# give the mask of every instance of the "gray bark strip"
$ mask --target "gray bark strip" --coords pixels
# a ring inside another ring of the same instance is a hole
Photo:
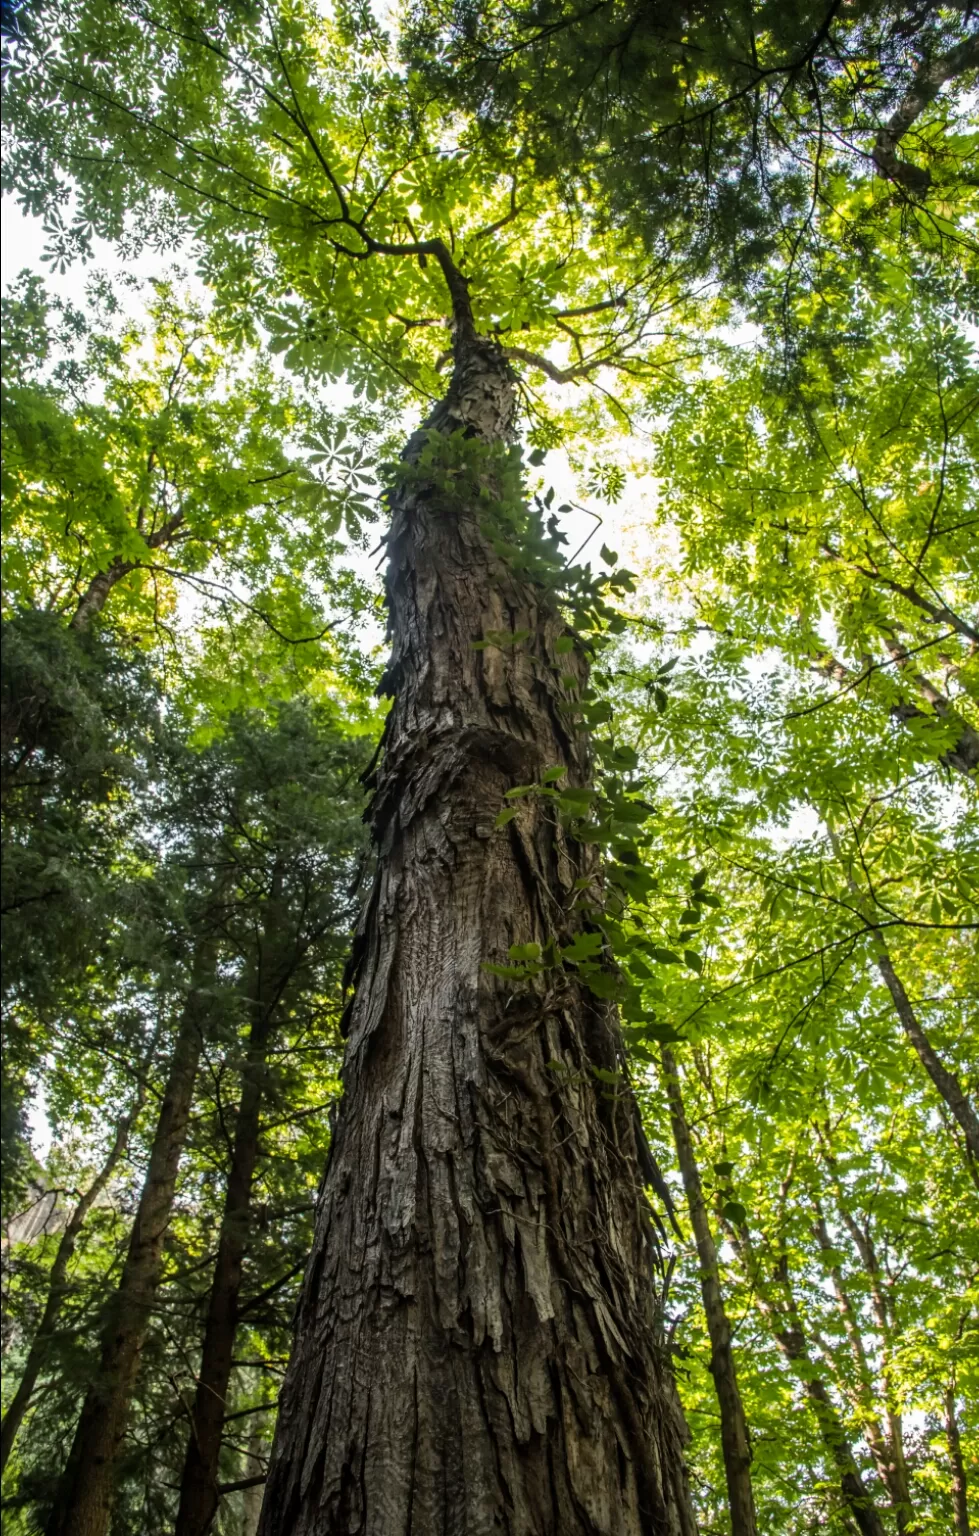
[[[701,1290],[711,1347],[710,1369],[719,1403],[722,1447],[733,1536],[756,1536],[757,1524],[750,1471],[752,1456],[745,1414],[738,1384],[729,1323],[723,1299],[716,1249],[704,1199],[700,1174],[686,1117],[679,1074],[673,1053],[664,1045],[661,1054],[675,1143],[697,1249]]]
[[[93,575],[80,598],[68,628],[83,632],[102,611],[113,588],[132,571],[141,568],[141,561],[116,558],[105,569]],[[153,532],[146,536],[145,542],[148,549],[155,550],[170,543],[177,534],[184,520],[184,512],[178,511]]]
[[[207,1003],[200,990],[210,961],[201,966],[199,959],[192,988],[184,1007],[154,1136],[146,1178],[135,1216],[127,1255],[116,1292],[109,1303],[97,1376],[85,1398],[66,1467],[46,1530],[46,1536],[105,1536],[111,1515],[116,1463],[121,1449],[142,1347],[162,1274],[164,1239],[170,1218],[178,1168],[186,1134],[202,1040],[202,1012]]]
[[[48,1279],[48,1289],[42,1316],[30,1347],[21,1378],[0,1424],[0,1473],[4,1470],[48,1355],[69,1287],[68,1272],[78,1239],[88,1215],[125,1153],[132,1125],[140,1111],[145,1093],[145,1080],[140,1086],[133,1109],[118,1122],[112,1145],[101,1167],[89,1186],[78,1199],[65,1226]]]
[[[979,1116],[957,1077],[941,1060],[918,1017],[892,961],[885,939],[877,923],[873,908],[854,878],[852,865],[846,858],[839,840],[832,829],[828,829],[831,844],[846,873],[847,883],[854,898],[856,911],[866,924],[872,944],[875,963],[889,992],[900,1022],[923,1067],[959,1125],[965,1137],[967,1160],[973,1179],[979,1182]]]
[[[371,895],[356,936],[342,1105],[322,1189],[315,1242],[297,1315],[296,1344],[283,1391],[260,1531],[266,1536],[682,1536],[694,1536],[683,1454],[685,1431],[659,1326],[652,1233],[639,1167],[634,1100],[600,1085],[591,1069],[620,1070],[624,1061],[615,1013],[563,972],[520,993],[483,970],[483,961],[506,961],[508,945],[574,934],[583,920],[571,909],[574,879],[595,868],[592,851],[573,842],[532,796],[504,831],[492,827],[507,790],[562,762],[573,785],[588,781],[588,744],[569,721],[561,675],[585,663],[554,653],[563,626],[546,592],[499,559],[479,523],[484,513],[426,484],[393,493],[388,593],[393,651],[385,686],[393,695],[371,814],[378,859]],[[515,390],[505,357],[457,317],[455,373],[447,396],[427,428],[506,444],[512,435]],[[501,629],[531,631],[524,645],[476,651],[472,641]],[[405,451],[410,464],[424,441],[419,434]]]
[[[979,733],[958,714],[948,699],[930,684],[922,674],[914,672],[913,679],[916,688],[932,707],[933,714],[909,702],[896,702],[889,706],[890,717],[904,724],[915,721],[953,720],[958,733],[952,746],[946,749],[938,759],[944,766],[966,775],[974,775],[979,766]],[[861,678],[829,652],[821,652],[813,657],[811,663],[812,670],[850,690],[860,683]]]

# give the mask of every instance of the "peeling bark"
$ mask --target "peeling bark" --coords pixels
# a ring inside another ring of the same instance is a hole
[[[710,1370],[714,1382],[720,1411],[722,1447],[733,1536],[756,1536],[757,1526],[750,1470],[752,1454],[743,1405],[737,1381],[730,1326],[724,1305],[716,1248],[709,1222],[698,1166],[686,1117],[679,1074],[672,1052],[664,1046],[661,1053],[674,1137],[698,1254],[701,1290],[711,1347]]]
[[[574,879],[595,871],[594,853],[570,839],[532,796],[505,830],[493,831],[505,791],[560,762],[579,786],[591,772],[586,739],[570,722],[560,676],[585,664],[554,653],[563,626],[547,593],[494,554],[476,507],[453,505],[432,484],[393,493],[388,592],[393,650],[385,687],[392,695],[371,815],[379,862],[356,938],[342,1105],[324,1179],[313,1251],[297,1315],[296,1344],[283,1392],[260,1530],[266,1536],[464,1536],[694,1536],[683,1455],[685,1432],[659,1324],[652,1234],[639,1165],[640,1132],[632,1094],[603,1088],[591,1069],[622,1070],[624,1061],[615,1013],[562,971],[518,993],[481,967],[506,959],[509,944],[572,935],[584,921],[572,907]],[[506,443],[513,432],[514,384],[502,352],[475,334],[457,323],[455,375],[427,428]],[[531,631],[524,645],[475,651],[471,642],[500,629]],[[423,439],[418,434],[404,456],[416,461]]]
[[[105,1536],[111,1513],[115,1468],[123,1439],[140,1356],[162,1272],[164,1239],[170,1218],[178,1168],[186,1134],[202,1040],[202,1015],[207,1002],[201,991],[207,967],[198,965],[176,1038],[150,1156],[147,1174],[136,1212],[127,1255],[118,1287],[108,1306],[98,1373],[86,1396],[63,1477],[45,1536]]]

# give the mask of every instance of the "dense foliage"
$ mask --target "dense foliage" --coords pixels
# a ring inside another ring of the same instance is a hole
[[[574,787],[558,765],[489,806],[480,836],[509,837],[528,799],[602,857],[602,875],[577,881],[575,939],[517,943],[484,968],[520,1002],[570,975],[620,1006],[627,1056],[592,1073],[610,1098],[635,1090],[654,1157],[646,1170],[660,1243],[662,1319],[688,1421],[694,1503],[703,1536],[742,1536],[727,1482],[716,1318],[732,1338],[759,1531],[771,1536],[969,1536],[979,1484],[979,583],[975,19],[967,6],[842,5],[412,4],[401,18],[349,5],[226,6],[50,0],[5,19],[6,185],[47,228],[50,265],[73,274],[99,238],[161,262],[154,282],[99,275],[66,298],[26,271],[3,299],[3,1516],[12,1533],[65,1529],[63,1472],[78,1421],[97,1411],[114,1329],[138,1312],[131,1398],[115,1472],[114,1534],[170,1532],[203,1487],[214,1531],[252,1536],[341,1079],[348,950],[371,870],[363,815],[392,679],[371,626],[385,599],[369,558],[387,491],[422,486],[476,505],[496,555],[560,607],[567,719],[591,737],[594,783]],[[497,454],[461,432],[431,438],[391,465],[468,331],[492,337],[518,378],[522,442]],[[490,604],[474,645],[488,668],[532,639]],[[156,1252],[137,1243],[167,1165]],[[207,1401],[220,1404],[206,1460]]]

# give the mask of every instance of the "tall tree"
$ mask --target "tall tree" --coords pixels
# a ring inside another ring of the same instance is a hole
[[[126,137],[117,186],[130,209],[159,198],[207,243],[209,270],[229,301],[251,286],[255,259],[310,307],[270,315],[301,365],[363,373],[369,348],[442,391],[432,349],[416,363],[404,341],[432,318],[452,335],[452,379],[392,481],[387,591],[393,654],[384,685],[393,694],[371,811],[379,862],[356,943],[343,1098],[279,1421],[263,1527],[297,1532],[340,1522],[393,1533],[413,1529],[692,1530],[680,1414],[658,1323],[654,1234],[642,1189],[649,1170],[605,972],[586,979],[575,968],[591,923],[582,893],[598,873],[594,851],[573,832],[592,775],[587,733],[574,718],[574,697],[587,686],[586,648],[567,627],[556,596],[555,543],[525,510],[513,451],[516,384],[504,347],[492,336],[530,303],[527,340],[554,335],[563,310],[583,312],[594,339],[578,377],[629,354],[645,369],[650,315],[663,302],[650,276],[621,288],[581,278],[577,229],[532,188],[501,191],[495,172],[474,153],[456,160],[438,145],[432,108],[412,99],[392,118],[388,80],[312,12],[233,20],[216,32],[209,16],[147,19],[134,9],[64,11],[61,59],[30,53],[12,91],[29,124],[32,64],[84,106],[62,129],[46,119],[47,167],[79,168],[92,132]],[[509,979],[492,974],[516,944],[556,955],[556,984],[530,976],[515,999]],[[540,796],[526,796],[504,829],[493,825],[508,790],[539,781],[547,770],[567,777],[563,825]],[[109,90],[97,60],[108,46],[133,66]],[[164,102],[144,90],[163,66],[181,78]],[[341,111],[338,76],[357,67],[354,113]],[[198,137],[202,87],[214,112],[206,154]],[[538,243],[531,271],[525,264],[529,230]],[[101,186],[97,227],[113,200]],[[588,624],[590,589],[574,605]],[[323,45],[337,46],[324,72]]]

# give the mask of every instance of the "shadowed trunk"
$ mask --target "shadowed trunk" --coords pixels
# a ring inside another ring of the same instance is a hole
[[[144,1095],[141,1089],[133,1110],[119,1121],[111,1148],[97,1175],[77,1202],[64,1229],[48,1279],[48,1290],[42,1317],[31,1344],[20,1381],[0,1425],[0,1473],[5,1468],[46,1359],[68,1290],[68,1271],[78,1238],[90,1211],[124,1155],[133,1122],[139,1113]]]
[[[719,1404],[722,1447],[733,1536],[756,1536],[757,1526],[750,1471],[752,1456],[745,1415],[737,1380],[730,1326],[724,1305],[716,1249],[707,1214],[700,1176],[684,1108],[678,1068],[671,1051],[663,1046],[661,1054],[675,1143],[697,1249],[700,1283],[711,1348],[710,1368]]]
[[[251,1023],[247,1055],[244,1066],[217,1254],[210,1293],[199,1374],[181,1486],[175,1536],[202,1536],[210,1527],[221,1499],[218,1472],[238,1316],[238,1305],[248,1234],[253,1179],[259,1153],[261,1113],[266,1080],[266,1060],[274,1025],[275,1010],[291,968],[263,958],[252,977]]]
[[[298,1312],[295,1348],[283,1391],[260,1531],[265,1536],[490,1536],[693,1536],[683,1451],[685,1431],[660,1330],[654,1277],[655,1245],[640,1171],[638,1118],[632,1093],[603,1086],[593,1071],[621,1072],[624,1062],[615,1010],[586,991],[571,971],[556,968],[521,990],[485,972],[483,962],[505,962],[510,944],[572,938],[584,921],[573,905],[575,881],[596,872],[594,852],[574,841],[537,797],[527,796],[506,829],[493,830],[506,791],[562,763],[573,786],[588,782],[588,741],[571,722],[565,673],[584,679],[584,660],[554,651],[564,627],[548,594],[495,553],[484,527],[489,507],[452,497],[419,472],[391,497],[388,591],[393,651],[385,686],[392,695],[371,815],[378,860],[371,896],[356,935],[343,1099],[321,1195],[315,1241]],[[514,385],[501,352],[457,323],[456,367],[448,396],[427,427],[503,446],[512,436]],[[525,643],[474,650],[473,641],[501,630],[530,632]],[[416,464],[426,439],[416,433],[404,458]]]
[[[946,1388],[943,1401],[945,1428],[952,1470],[951,1493],[956,1536],[972,1536],[968,1506],[967,1479],[955,1408],[955,1387],[953,1382]]]
[[[46,1530],[48,1536],[103,1536],[109,1525],[117,1460],[123,1439],[139,1358],[162,1273],[164,1240],[170,1217],[178,1168],[185,1139],[202,1041],[202,1014],[208,1003],[201,991],[206,966],[197,965],[176,1038],[145,1179],[133,1225],[127,1256],[117,1290],[108,1305],[99,1371],[85,1398],[69,1458]]]

